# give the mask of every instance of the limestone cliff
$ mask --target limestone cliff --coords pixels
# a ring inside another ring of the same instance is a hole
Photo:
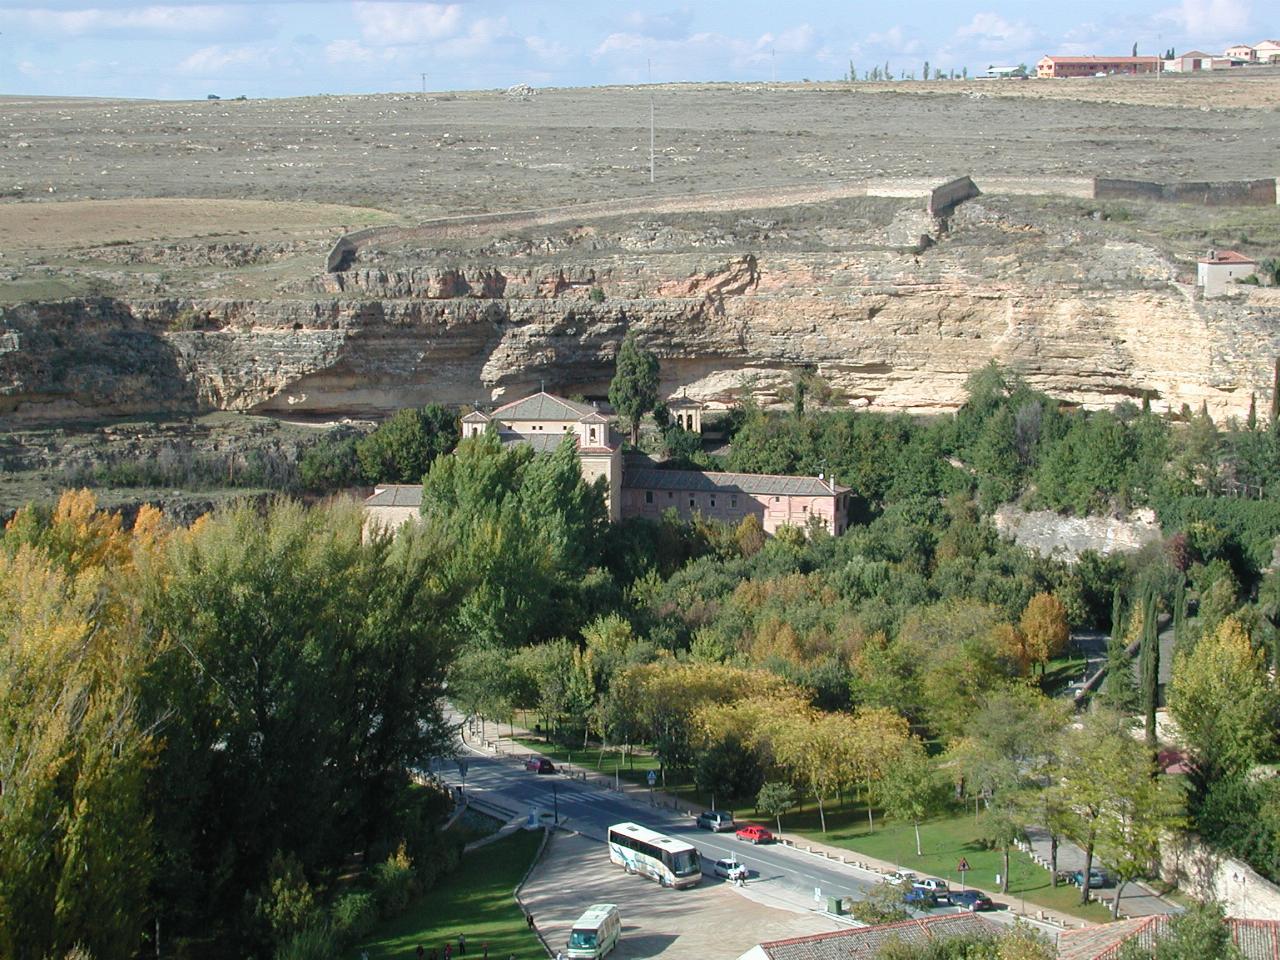
[[[56,418],[219,409],[320,414],[378,413],[428,401],[474,403],[518,394],[544,381],[549,389],[596,396],[605,393],[617,344],[632,329],[661,359],[665,389],[725,401],[747,385],[769,400],[801,365],[817,370],[843,399],[886,410],[937,411],[957,406],[967,374],[993,358],[1016,367],[1037,387],[1086,405],[1107,405],[1151,391],[1158,409],[1205,402],[1216,415],[1245,412],[1251,392],[1269,389],[1271,361],[1280,351],[1280,311],[1261,295],[1207,303],[1192,296],[1192,267],[1142,238],[1087,216],[1066,219],[1027,202],[985,198],[962,206],[946,224],[924,218],[916,201],[853,201],[808,211],[736,211],[694,220],[637,217],[422,247],[410,243],[362,253],[349,270],[294,283],[269,300],[119,298],[41,303],[0,309],[0,419],[12,423]]]

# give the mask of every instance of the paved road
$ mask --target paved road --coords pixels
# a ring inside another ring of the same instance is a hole
[[[683,837],[696,845],[710,869],[710,861],[732,856],[751,870],[753,879],[774,881],[812,897],[816,887],[824,899],[827,895],[850,896],[859,900],[880,876],[778,844],[753,845],[736,839],[732,832],[716,834],[695,828],[689,818],[662,807],[638,803],[629,796],[555,775],[540,775],[524,770],[511,759],[472,755],[469,759],[465,787],[473,798],[502,807],[516,814],[526,814],[532,809],[559,817],[560,823],[602,843],[609,825],[632,820],[671,836]],[[446,760],[434,765],[434,773],[453,785],[462,781],[455,763]]]
[[[602,843],[610,824],[632,820],[670,835],[687,839],[700,849],[707,872],[715,859],[732,856],[751,871],[750,883],[762,892],[771,888],[793,902],[804,900],[818,909],[829,895],[861,899],[882,877],[879,873],[779,844],[753,845],[739,840],[731,833],[715,834],[695,827],[690,817],[663,807],[649,805],[646,794],[622,793],[557,775],[541,775],[525,770],[513,757],[492,755],[464,746],[467,767],[465,786],[473,800],[494,805],[518,815],[539,814],[558,816],[560,823]],[[433,763],[433,772],[447,783],[460,785],[462,779],[455,761],[447,759]],[[1016,917],[1008,909],[986,914],[994,919],[1011,924]],[[957,912],[959,908],[944,906],[916,914]],[[1035,924],[1053,937],[1060,927]]]

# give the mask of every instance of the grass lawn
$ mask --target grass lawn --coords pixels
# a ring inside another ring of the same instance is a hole
[[[545,954],[535,935],[527,929],[523,914],[514,900],[513,891],[532,861],[543,836],[540,832],[518,831],[512,835],[464,856],[458,870],[441,880],[436,887],[415,903],[401,916],[380,924],[367,941],[347,952],[354,959],[366,950],[370,960],[414,960],[419,943],[429,954],[434,947],[442,957],[444,943],[452,941],[456,958],[458,934],[467,936],[467,958],[482,957],[482,944],[488,941],[491,960],[505,960],[513,954],[519,960],[528,960]]]
[[[913,825],[885,821],[877,810],[875,832],[869,833],[865,805],[849,802],[837,809],[827,806],[827,834],[821,832],[816,805],[811,801],[782,817],[783,835],[800,836],[867,855],[922,875],[939,876],[958,888],[962,881],[956,867],[963,857],[971,868],[965,877],[965,883],[996,891],[995,875],[1002,870],[1002,853],[997,850],[984,850],[979,842],[985,832],[981,819],[975,820],[971,810],[923,822],[920,827],[922,855],[917,857]],[[1010,852],[1010,892],[1001,899],[1020,909],[1024,895],[1027,904],[1050,908],[1098,923],[1110,918],[1108,909],[1095,903],[1080,908],[1077,888],[1068,886],[1051,887],[1049,872],[1036,864],[1026,855],[1015,849]],[[768,816],[759,815],[749,806],[734,811],[736,816],[775,827]]]

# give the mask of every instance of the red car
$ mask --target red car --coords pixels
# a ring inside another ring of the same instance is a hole
[[[773,834],[765,827],[753,824],[748,824],[738,829],[735,835],[740,840],[745,840],[755,844],[771,842],[774,838]]]

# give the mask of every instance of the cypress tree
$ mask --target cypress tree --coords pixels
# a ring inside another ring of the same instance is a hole
[[[1175,589],[1172,612],[1174,636],[1174,650],[1180,649],[1184,641],[1184,633],[1186,602],[1186,579],[1185,574],[1180,574]]]
[[[1251,395],[1250,405],[1247,417],[1246,424],[1249,431],[1255,431],[1258,425],[1257,416],[1257,399],[1256,392],[1252,392]]]
[[[1269,427],[1273,435],[1277,433],[1277,425],[1280,420],[1280,357],[1274,361],[1273,380],[1273,388],[1271,398],[1269,417]]]
[[[1143,599],[1144,618],[1140,649],[1141,706],[1143,710],[1146,742],[1154,751],[1156,744],[1156,710],[1158,698],[1159,651],[1157,616],[1157,599],[1154,589],[1148,588]]]

